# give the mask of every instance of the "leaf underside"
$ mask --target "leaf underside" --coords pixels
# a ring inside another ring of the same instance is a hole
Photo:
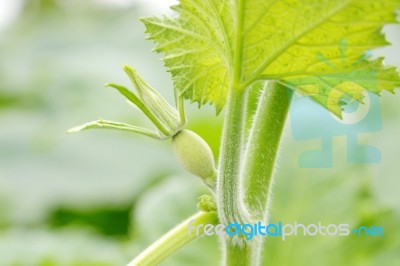
[[[156,43],[155,51],[163,53],[165,65],[172,76],[176,89],[186,98],[197,102],[201,105],[209,102],[215,105],[219,112],[226,102],[228,88],[245,89],[255,82],[262,80],[277,80],[302,94],[307,95],[338,116],[341,116],[341,99],[346,96],[361,102],[364,90],[379,94],[385,89],[393,93],[395,88],[400,86],[400,77],[395,68],[384,66],[382,58],[372,59],[368,57],[368,50],[389,44],[381,32],[383,25],[397,22],[395,12],[400,6],[400,0],[235,0],[181,0],[179,4],[171,8],[177,12],[176,17],[153,17],[143,19],[148,37]],[[234,76],[239,69],[239,82]]]

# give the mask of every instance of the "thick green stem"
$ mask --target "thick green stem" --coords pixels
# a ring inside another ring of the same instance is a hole
[[[270,186],[279,146],[280,141],[290,104],[292,92],[283,86],[276,82],[271,82],[263,91],[259,99],[257,108],[247,141],[245,153],[239,164],[235,164],[239,169],[239,178],[236,174],[234,179],[229,179],[236,184],[230,192],[234,194],[232,202],[236,202],[237,207],[236,212],[242,220],[235,219],[240,223],[266,222],[266,213],[270,191]],[[262,243],[263,238],[254,238],[249,241],[238,238],[229,238],[224,242],[225,248],[224,260],[225,265],[234,266],[259,266]],[[239,129],[234,129],[242,134],[243,126]],[[240,189],[240,185],[244,187],[243,192]],[[224,123],[230,123],[228,119]],[[243,107],[241,111],[243,114]]]
[[[183,222],[170,231],[158,240],[151,245],[132,261],[126,266],[140,266],[157,265],[181,248],[190,242],[200,237],[204,234],[204,230],[197,230],[192,228],[200,225],[211,224],[216,225],[218,222],[218,218],[216,212],[199,212],[193,216]],[[203,229],[202,227],[199,229]]]
[[[265,221],[268,204],[268,198],[270,194],[270,188],[280,142],[289,108],[292,95],[292,91],[277,82],[271,82],[263,91],[259,100],[257,109],[249,136],[245,154],[242,175],[245,186],[245,203],[252,220]]]
[[[219,171],[217,185],[217,196],[218,212],[221,223],[226,224],[242,221],[241,216],[241,204],[239,194],[239,174],[243,149],[244,128],[246,101],[245,94],[240,90],[232,89],[229,91],[227,107],[224,124],[222,137],[218,171]]]
[[[244,134],[246,114],[247,92],[241,85],[243,75],[242,70],[243,52],[242,48],[243,42],[243,32],[244,0],[237,0],[236,17],[237,15],[236,25],[235,40],[233,44],[235,53],[232,54],[232,59],[233,69],[228,91],[227,107],[223,129],[219,162],[219,171],[217,183],[217,202],[220,221],[225,224],[242,221],[241,198],[239,195],[241,192],[239,178],[244,139]]]
[[[226,253],[225,251],[224,257],[225,265],[234,266],[255,266],[259,265],[260,250],[261,246],[261,241],[258,239],[252,239],[251,241],[247,241],[242,243],[242,245],[238,245],[237,243],[229,242],[225,242],[225,247]]]

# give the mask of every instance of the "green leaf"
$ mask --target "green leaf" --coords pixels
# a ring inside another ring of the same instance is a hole
[[[339,117],[341,117],[342,106],[346,103],[343,102],[344,99],[353,99],[362,102],[366,91],[369,91],[379,95],[385,88],[394,94],[394,87],[400,87],[400,81],[398,73],[394,67],[385,67],[382,62],[382,58],[375,60],[368,60],[364,59],[348,66],[337,67],[333,65],[330,72],[316,76],[306,76],[292,77],[288,78],[282,82],[287,86],[295,90],[304,95],[307,95],[320,104]]]
[[[149,18],[143,19],[149,38],[156,42],[155,51],[164,53],[165,64],[173,79],[176,87],[183,96],[202,105],[209,101],[220,110],[225,103],[228,89],[246,89],[255,82],[261,80],[278,80],[299,92],[309,94],[316,101],[340,117],[340,103],[343,95],[362,102],[362,89],[378,93],[385,89],[392,91],[400,85],[400,78],[395,69],[383,67],[382,59],[369,60],[365,53],[371,49],[384,46],[388,44],[381,32],[382,27],[386,24],[396,22],[395,10],[400,7],[400,0],[363,0],[241,0],[232,1],[222,0],[181,0],[179,5],[172,7],[179,14],[175,17]]]

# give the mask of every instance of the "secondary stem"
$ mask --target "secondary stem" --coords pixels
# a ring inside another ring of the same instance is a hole
[[[242,174],[245,187],[245,202],[247,209],[250,213],[252,219],[264,222],[268,205],[268,198],[270,194],[270,187],[281,137],[290,105],[292,95],[292,91],[277,82],[271,82],[263,91],[258,102],[257,110],[254,118],[247,145],[245,154]]]
[[[188,226],[192,220],[191,226],[195,227],[200,224],[212,224],[216,225],[218,222],[218,218],[216,212],[199,212],[175,227],[170,231],[158,240],[151,245],[132,261],[126,266],[140,266],[157,265],[174,253],[182,247],[192,241],[200,237],[204,234],[204,230],[201,230],[189,232],[189,228]]]

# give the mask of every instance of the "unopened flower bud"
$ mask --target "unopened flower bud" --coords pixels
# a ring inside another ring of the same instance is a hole
[[[202,211],[207,212],[215,211],[217,210],[217,206],[215,201],[213,197],[210,195],[203,195],[198,198],[197,208]]]

